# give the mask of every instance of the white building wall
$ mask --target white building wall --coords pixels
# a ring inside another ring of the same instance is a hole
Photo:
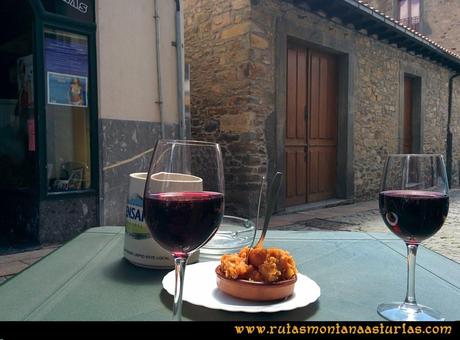
[[[158,99],[158,90],[156,56],[154,8],[154,0],[97,0],[98,49],[98,63],[99,113],[101,118],[127,120],[159,122],[160,118]],[[177,76],[176,49],[171,42],[175,40],[175,0],[158,0],[160,19],[161,68],[162,75],[165,122],[170,123],[177,123]]]

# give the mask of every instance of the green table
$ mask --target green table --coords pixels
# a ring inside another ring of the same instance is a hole
[[[161,287],[161,281],[167,271],[152,270],[135,267],[123,258],[124,227],[100,227],[89,230],[0,286],[0,320],[171,320],[172,297]],[[285,312],[249,314],[213,310],[185,303],[183,310],[184,319],[199,320],[381,320],[376,311],[377,305],[382,302],[399,300],[404,297],[406,284],[405,249],[403,242],[392,235],[383,233],[268,231],[266,246],[276,246],[289,250],[296,260],[299,271],[314,279],[321,286],[321,296],[318,301],[305,307]],[[460,264],[422,247],[419,251],[416,281],[418,301],[441,311],[448,320],[460,320]]]

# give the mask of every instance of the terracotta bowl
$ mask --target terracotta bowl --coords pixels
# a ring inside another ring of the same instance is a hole
[[[216,267],[217,281],[217,287],[223,292],[234,297],[247,300],[258,301],[270,301],[283,299],[288,297],[293,294],[295,284],[297,280],[297,276],[287,280],[271,283],[258,282],[246,280],[237,280],[226,278],[222,272],[220,266]]]

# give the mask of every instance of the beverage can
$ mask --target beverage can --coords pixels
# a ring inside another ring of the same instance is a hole
[[[129,175],[129,186],[126,210],[125,236],[124,241],[124,256],[127,260],[135,265],[143,267],[159,269],[174,268],[174,258],[169,252],[161,247],[152,237],[145,221],[143,210],[143,197],[147,174],[145,171],[140,173],[133,173]],[[190,255],[188,263],[193,263],[198,261],[199,255],[199,249]],[[186,177],[188,175],[184,175],[183,181],[185,187],[190,186],[190,184]]]

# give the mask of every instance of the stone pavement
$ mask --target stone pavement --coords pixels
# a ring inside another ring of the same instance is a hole
[[[333,207],[272,216],[270,229],[297,230],[331,230],[377,232],[390,232],[385,225],[379,213],[377,200]],[[422,245],[448,258],[460,263],[460,189],[450,191],[450,204],[449,213],[445,223],[439,232],[429,239],[423,242]],[[55,250],[60,245],[53,245],[38,249],[0,256],[0,284],[15,274],[23,270],[41,258]]]
[[[287,230],[331,230],[354,231],[377,232],[390,232],[384,223],[380,215],[377,201],[368,201],[359,203],[303,212],[273,216],[270,224],[270,228]],[[450,202],[449,213],[444,225],[435,235],[422,243],[422,245],[460,264],[460,189],[455,189],[450,191]]]
[[[47,246],[37,249],[31,250],[10,254],[0,256],[0,284],[16,274],[55,250],[59,245],[53,245],[51,246]]]

